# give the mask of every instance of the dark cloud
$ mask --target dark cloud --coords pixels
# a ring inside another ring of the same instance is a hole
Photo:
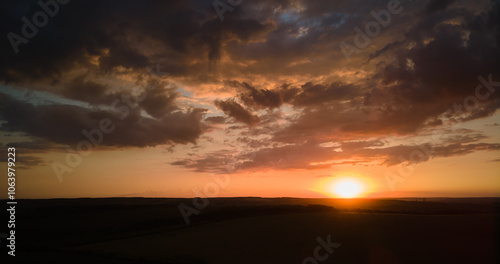
[[[26,43],[19,45],[19,53],[15,53],[8,39],[4,37],[0,43],[2,66],[0,66],[0,80],[8,83],[47,79],[57,82],[69,71],[81,67],[106,74],[126,70],[139,71],[145,67],[161,63],[165,66],[165,71],[175,75],[199,71],[203,68],[202,74],[206,74],[208,63],[217,61],[226,42],[233,41],[248,42],[270,30],[270,25],[250,18],[228,17],[228,23],[220,23],[211,4],[204,1],[169,1],[165,2],[149,1],[139,4],[134,1],[114,1],[104,2],[92,1],[70,1],[67,5],[59,5],[59,12]],[[0,31],[5,36],[10,32],[22,36],[21,28],[23,23],[20,19],[24,16],[31,20],[34,13],[41,10],[36,1],[1,1],[2,17]],[[192,65],[192,60],[201,56],[205,65]]]
[[[295,169],[315,170],[335,167],[337,165],[350,164],[354,165],[375,162],[380,165],[393,166],[400,164],[416,164],[428,161],[433,158],[457,156],[469,154],[478,151],[496,151],[500,150],[500,144],[496,143],[483,143],[463,144],[457,143],[440,145],[436,145],[429,143],[424,143],[416,145],[404,145],[389,147],[346,149],[342,151],[337,151],[335,147],[322,147],[318,145],[309,143],[305,143],[278,147],[265,147],[250,153],[242,154],[236,157],[235,170],[261,170],[276,169],[280,170]],[[215,171],[223,169],[228,160],[222,156],[209,155],[209,156],[197,159],[190,159],[176,162],[175,165],[181,165],[199,171]],[[366,147],[374,143],[366,142]]]
[[[198,172],[228,173],[232,173],[234,170],[235,159],[230,152],[225,150],[215,152],[211,153],[202,158],[181,160],[171,163],[173,165],[183,166]]]
[[[62,93],[66,98],[87,102],[91,104],[110,104],[113,100],[119,98],[114,94],[108,94],[108,90],[110,89],[109,85],[100,84],[90,80],[85,80],[85,76],[83,75],[72,80],[65,88]]]
[[[336,101],[346,100],[350,100],[360,95],[359,88],[351,84],[344,84],[339,82],[333,83],[327,85],[323,84],[314,84],[310,82],[304,84],[299,88],[284,84],[274,90],[262,89],[258,89],[244,82],[235,86],[243,88],[246,91],[240,94],[240,98],[243,103],[248,106],[258,108],[266,108],[271,109],[278,108],[285,103],[289,103],[295,106],[316,106],[325,103],[332,103]]]
[[[433,158],[459,156],[469,154],[478,151],[496,151],[500,150],[500,144],[477,143],[471,144],[463,144],[433,145],[429,143],[414,145],[404,145],[382,148],[365,148],[353,150],[340,151],[335,151],[335,147],[323,147],[312,144],[307,143],[280,147],[266,148],[262,148],[254,152],[241,155],[237,157],[236,170],[261,170],[276,169],[280,170],[295,169],[315,170],[335,167],[337,165],[350,164],[354,165],[375,162],[380,165],[393,166],[400,164],[416,164],[428,161]],[[175,165],[182,165],[188,168],[193,168],[199,171],[214,171],[223,169],[222,162],[228,161],[220,157],[209,156],[198,159],[191,159],[177,162]]]
[[[104,119],[109,119],[115,128],[110,134],[103,133],[102,145],[111,146],[134,146],[141,147],[172,143],[194,143],[203,131],[201,123],[203,109],[194,109],[184,112],[178,111],[170,113],[156,119],[144,117],[140,115],[136,108],[129,108],[122,104],[118,105],[114,112],[110,111],[88,109],[82,107],[66,105],[35,105],[17,100],[9,96],[2,94],[0,116],[5,122],[1,125],[0,130],[14,132],[24,132],[36,137],[45,139],[55,143],[75,145],[82,140],[87,140],[86,136],[82,134],[82,130],[90,131],[96,129],[100,129],[100,122]],[[124,112],[130,112],[126,117]],[[126,107],[129,111],[122,111]]]
[[[170,113],[175,110],[179,109],[175,103],[175,101],[179,94],[176,91],[177,87],[165,87],[169,84],[164,82],[156,79],[151,79],[148,84],[148,89],[144,93],[145,96],[143,100],[140,101],[138,105],[147,112],[147,113],[156,118],[160,118]]]
[[[424,108],[434,108],[424,114],[428,117],[437,116],[447,110],[440,106],[446,106],[450,107],[454,104],[464,104],[465,99],[469,96],[475,96],[475,89],[481,83],[478,79],[479,75],[486,79],[491,73],[494,81],[499,79],[500,71],[498,42],[493,40],[497,39],[500,28],[499,19],[500,15],[498,2],[491,1],[491,10],[475,14],[459,7],[448,9],[422,20],[406,34],[406,43],[413,43],[414,47],[409,49],[404,47],[396,50],[398,61],[383,67],[381,82],[386,85],[383,89],[388,90],[381,95],[386,97],[385,103],[394,103],[395,108],[402,108],[406,105],[411,105],[415,108],[413,112],[417,113]],[[485,99],[476,99],[481,105],[476,109],[469,111],[463,120],[470,120],[492,115],[500,106],[498,102],[500,95],[495,92]],[[432,1],[435,3],[440,2],[444,7],[450,1]],[[459,23],[453,23],[449,21],[462,21]],[[457,112],[457,116],[462,114]]]
[[[229,99],[225,101],[217,100],[215,101],[215,105],[225,113],[229,116],[234,118],[236,121],[241,122],[248,125],[249,126],[253,126],[259,123],[260,121],[259,117],[255,115],[254,115],[244,108],[238,103],[232,99]]]
[[[272,29],[272,24],[267,23],[267,24],[262,23],[254,19],[243,19],[232,16],[227,22],[222,24],[219,20],[212,20],[205,23],[203,25],[200,29],[201,32],[205,32],[201,36],[202,41],[207,45],[209,50],[208,55],[210,61],[218,61],[221,57],[221,50],[225,41],[237,41],[248,42],[254,37],[263,36],[264,34]]]
[[[383,163],[384,164],[390,166],[397,165],[408,161],[411,164],[416,164],[427,161],[432,158],[458,156],[469,154],[478,151],[496,151],[500,150],[500,144],[483,143],[465,144],[456,143],[445,145],[434,145],[429,143],[412,146],[402,146],[392,147],[382,150],[381,153],[387,155]],[[372,152],[376,152],[376,150],[367,150],[362,154],[368,155]]]
[[[370,147],[380,147],[384,145],[383,141],[378,139],[377,140],[363,141],[344,141],[340,143],[341,146],[344,151],[351,151],[365,148]]]
[[[58,147],[52,143],[46,141],[41,139],[33,139],[35,140],[28,141],[24,141],[7,143],[6,146],[7,148],[14,147],[20,152],[25,153],[44,153],[48,151],[49,150],[57,149]]]
[[[495,123],[491,124],[486,124],[486,126],[500,126],[500,124],[498,123]]]
[[[294,97],[293,102],[294,105],[299,106],[318,105],[324,103],[332,103],[336,101],[345,100],[349,100],[353,99],[359,95],[359,89],[355,86],[351,84],[333,83],[328,85],[314,84],[310,82],[303,85],[300,93]]]
[[[60,147],[55,144],[46,141],[41,139],[37,139],[30,141],[24,141],[7,143],[4,147],[3,144],[0,144],[2,147],[0,152],[3,156],[7,157],[9,147],[10,148],[15,148],[15,169],[29,169],[37,166],[46,164],[46,161],[38,156],[36,155],[43,153],[53,150],[58,150]],[[1,162],[8,162],[7,158],[0,161]]]
[[[458,143],[462,144],[466,143],[477,142],[483,139],[489,138],[488,137],[480,133],[470,133],[472,134],[460,135],[454,135],[450,136],[445,139],[445,142],[452,143]]]
[[[444,10],[451,4],[457,0],[431,0],[427,5],[426,11],[430,13],[434,13],[435,12]]]
[[[204,121],[208,123],[215,124],[222,124],[226,123],[226,118],[222,116],[213,116],[211,117],[206,117]]]
[[[280,107],[284,103],[283,96],[278,92],[265,89],[257,89],[244,82],[244,83],[240,84],[248,91],[241,94],[240,98],[245,105],[256,107],[267,108],[271,109]]]
[[[272,143],[273,142],[269,139],[253,139],[249,137],[240,137],[235,141],[243,143],[246,147],[247,147],[256,149],[264,147],[269,147]]]
[[[21,154],[17,156],[16,161],[16,168],[19,169],[27,169],[43,165],[47,164],[45,160],[37,156]]]
[[[361,140],[352,140],[336,142],[328,142],[328,144],[321,144],[313,142],[300,142],[292,144],[278,145],[270,138],[257,140],[247,136],[238,138],[237,141],[244,144],[248,151],[232,157],[236,170],[261,170],[276,169],[280,170],[295,169],[318,170],[316,169],[334,168],[339,165],[358,165],[375,164],[387,166],[418,164],[434,158],[466,155],[478,151],[500,151],[500,143],[481,143],[486,137],[477,131],[466,129],[449,130],[441,134],[430,135],[422,142],[402,144],[390,146],[387,141],[381,139]],[[175,165],[179,165],[200,171],[214,171],[223,169],[222,163],[217,166],[217,161],[223,156],[210,154],[210,157],[204,157],[192,158],[176,162]]]
[[[21,154],[16,154],[16,161],[14,169],[18,170],[21,169],[29,169],[34,168],[38,166],[46,165],[47,163],[44,159],[34,155],[30,155],[23,153]],[[7,157],[7,153],[6,149],[4,152],[2,149],[2,153],[5,153],[5,157]],[[1,162],[7,162],[7,160],[3,161],[0,161]]]

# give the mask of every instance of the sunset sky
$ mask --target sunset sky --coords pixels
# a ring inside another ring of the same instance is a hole
[[[361,197],[500,196],[500,1],[469,1],[439,0],[430,1],[388,0],[374,1],[254,0],[232,1],[193,1],[48,1],[55,5],[43,8],[35,1],[1,1],[0,114],[1,170],[7,174],[7,147],[16,147],[16,179],[17,198],[140,196],[151,197],[193,197],[213,193],[206,196],[336,197],[333,185],[342,179],[355,179],[362,188]],[[34,14],[45,10],[47,21],[33,21]],[[0,182],[2,199],[7,196],[7,180]]]

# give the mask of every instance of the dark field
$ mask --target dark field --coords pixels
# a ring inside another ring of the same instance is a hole
[[[16,211],[16,261],[26,263],[247,263],[301,263],[308,257],[314,258],[314,252],[320,244],[317,239],[341,244],[331,253],[320,247],[318,254],[326,259],[315,261],[323,263],[499,263],[499,198],[437,199],[360,199],[344,200],[340,199],[250,198],[210,198],[208,206],[198,214],[190,217],[191,223],[186,225],[178,207],[181,202],[193,207],[193,199],[114,198],[97,199],[18,200]],[[304,263],[316,263],[311,260]]]

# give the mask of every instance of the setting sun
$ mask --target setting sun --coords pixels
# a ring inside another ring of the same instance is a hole
[[[335,190],[334,190],[336,194],[344,198],[349,198],[356,197],[360,192],[361,188],[359,184],[353,181],[348,181],[346,180],[336,185]]]
[[[358,180],[349,178],[347,179],[341,179],[337,181],[332,184],[332,190],[331,190],[334,195],[341,198],[352,198],[359,197],[363,190],[363,186]]]

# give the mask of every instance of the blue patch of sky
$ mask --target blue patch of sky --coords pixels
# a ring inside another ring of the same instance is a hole
[[[190,98],[192,98],[192,94],[188,91],[184,89],[182,85],[178,85],[177,92],[179,92],[181,95],[182,96]]]
[[[6,85],[0,85],[2,93],[4,93],[18,100],[30,103],[36,106],[41,105],[51,105],[55,104],[70,105],[89,108],[89,104],[85,102],[78,101],[65,98],[59,96],[48,92],[31,90],[24,88],[14,88],[10,86]]]
[[[327,22],[326,24],[330,26],[335,26],[333,27],[338,28],[342,25],[346,23],[347,17],[348,19],[350,15],[349,14],[335,13],[328,13],[324,21]],[[331,23],[328,23],[329,21]]]
[[[279,16],[280,21],[286,23],[291,23],[296,25],[299,27],[306,27],[304,28],[331,26],[338,28],[346,23],[347,19],[352,16],[351,14],[336,12],[332,12],[328,13],[324,16],[314,17],[306,19],[296,12],[291,11],[289,12],[282,12]]]

